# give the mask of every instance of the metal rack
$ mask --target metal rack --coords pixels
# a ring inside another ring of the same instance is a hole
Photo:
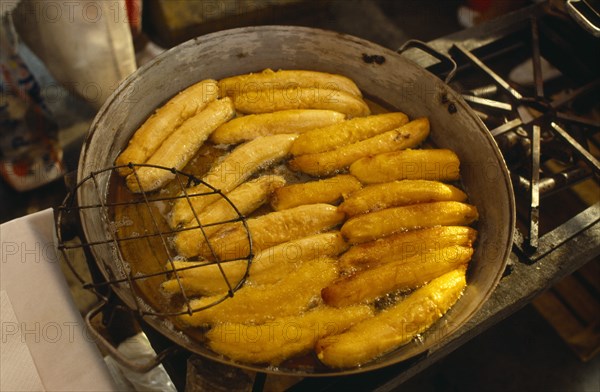
[[[457,76],[452,84],[472,106],[486,124],[502,150],[510,170],[522,213],[527,215],[517,227],[515,245],[522,258],[534,262],[597,222],[600,203],[593,204],[572,219],[544,233],[540,232],[540,221],[548,218],[540,214],[540,207],[546,197],[564,191],[587,179],[600,179],[600,161],[591,154],[588,144],[598,148],[598,141],[593,138],[600,132],[600,122],[574,112],[570,106],[579,99],[590,100],[600,89],[600,77],[598,60],[586,55],[571,62],[565,61],[587,42],[584,31],[577,28],[551,9],[546,3],[505,16],[487,24],[428,43],[435,49],[452,56],[458,65]],[[516,87],[490,65],[509,57],[520,51],[531,57],[533,76],[533,89],[524,89]],[[549,94],[558,92],[555,85],[547,86],[543,77],[541,64],[542,56],[564,73],[565,85],[553,99]],[[542,164],[549,158],[564,162],[564,168],[557,172],[547,171]],[[423,57],[412,57],[418,62],[429,67],[432,72],[444,75],[442,64],[427,64]],[[460,78],[473,76],[479,74],[476,78],[482,85],[465,89]],[[564,24],[564,34],[558,37],[554,28]],[[577,49],[569,43],[577,40]]]
[[[544,86],[541,68],[541,61],[538,22],[536,17],[532,17],[530,25],[531,29],[531,48],[535,89],[535,96],[528,97],[521,94],[499,75],[490,68],[471,51],[458,44],[452,46],[452,51],[489,76],[497,86],[509,96],[510,103],[488,100],[484,102],[479,99],[478,104],[495,108],[501,108],[510,112],[517,112],[517,116],[490,131],[495,138],[499,138],[518,129],[521,137],[527,138],[530,146],[530,167],[529,180],[518,174],[513,174],[513,181],[528,191],[530,209],[526,232],[520,232],[516,244],[523,253],[532,255],[545,240],[539,236],[540,198],[545,191],[564,189],[578,182],[591,177],[600,175],[600,163],[594,156],[563,128],[561,124],[567,128],[577,124],[595,132],[600,131],[600,123],[573,115],[566,111],[561,111],[565,106],[585,94],[592,92],[600,87],[600,78],[595,79],[576,89],[561,99],[551,100],[544,95]],[[560,173],[542,178],[546,186],[542,186],[540,177],[541,139],[542,129],[549,138],[560,138],[587,167],[587,170],[577,166],[577,162],[573,162],[572,167]],[[558,246],[575,233],[566,232],[563,236],[556,238],[557,234],[563,231],[554,232],[553,247]],[[532,117],[525,121],[520,114],[526,112],[529,108],[542,112],[538,117]],[[588,215],[594,210],[598,210],[598,206],[591,206]]]

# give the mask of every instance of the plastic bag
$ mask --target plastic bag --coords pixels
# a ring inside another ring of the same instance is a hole
[[[169,392],[176,392],[176,389],[165,369],[161,364],[146,373],[140,373],[132,371],[124,367],[111,357],[107,355],[104,359],[119,391],[146,391]],[[156,353],[151,346],[145,334],[140,333],[125,340],[118,346],[118,350],[126,357],[136,362],[145,363],[155,357]]]

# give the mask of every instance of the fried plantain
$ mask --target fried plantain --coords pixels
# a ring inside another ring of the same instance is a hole
[[[358,323],[342,334],[332,335],[318,341],[315,348],[319,360],[330,367],[339,368],[354,367],[372,360],[409,342],[416,336],[425,331],[445,314],[456,302],[460,297],[466,285],[465,268],[463,267],[447,273],[433,280],[428,284],[412,293],[405,299],[388,309],[383,311],[374,317]]]

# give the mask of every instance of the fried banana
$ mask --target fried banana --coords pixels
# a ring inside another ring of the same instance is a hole
[[[292,170],[303,172],[313,176],[321,176],[333,174],[347,167],[359,159],[373,155],[415,147],[425,139],[429,133],[429,121],[425,118],[419,118],[397,129],[385,132],[367,139],[348,145],[346,145],[334,150],[320,153],[308,154],[297,156],[290,161],[289,165]]]
[[[239,146],[217,164],[203,177],[203,181],[224,193],[228,193],[243,182],[257,171],[284,158],[288,153],[291,146],[297,135],[293,134],[281,134],[269,136],[260,137]],[[179,224],[189,222],[194,218],[194,214],[186,198],[175,200],[170,216],[169,222],[172,228]],[[218,193],[213,195],[190,196],[191,205],[196,213],[202,212],[205,207],[219,199]],[[187,195],[199,194],[214,191],[203,184],[186,189]]]
[[[357,97],[362,97],[361,91],[351,79],[341,75],[322,72],[302,70],[282,70],[274,71],[270,69],[266,69],[261,72],[234,76],[222,79],[219,82],[220,93],[224,96],[234,96],[245,92],[252,91],[298,87],[305,88],[317,88],[338,91],[343,91]]]
[[[359,159],[350,166],[350,173],[357,177],[360,181],[367,184],[389,182],[396,180],[409,179],[417,179],[447,181],[454,181],[459,179],[459,171],[460,161],[453,151],[446,149],[426,149],[422,150],[408,150],[385,153]]]
[[[453,245],[458,245],[471,247],[477,237],[477,231],[469,227],[463,226],[437,226],[435,227],[427,228],[397,233],[374,241],[354,245],[340,257],[339,261],[341,270],[349,272],[369,268],[395,260],[406,259],[415,255],[424,253],[431,250],[444,248]]]
[[[321,180],[297,184],[293,184],[280,188],[275,191],[270,205],[277,211],[292,208],[300,205],[322,203],[334,203],[344,196],[361,188],[362,184],[354,177],[350,175],[339,175],[334,177]]]
[[[225,322],[261,324],[278,317],[298,315],[315,303],[315,298],[319,297],[320,290],[334,280],[338,273],[336,260],[328,258],[319,258],[302,264],[297,270],[291,273],[283,280],[274,284],[254,286],[245,286],[236,291],[233,297],[226,300],[219,304],[191,314],[184,314],[177,317],[186,326],[200,326]],[[193,310],[217,302],[224,295],[219,295],[191,300],[190,304]]]
[[[311,204],[266,214],[246,221],[251,238],[254,252],[259,252],[270,247],[289,241],[311,235],[328,230],[342,222],[344,218],[344,214],[338,211],[336,207],[328,204]],[[221,260],[233,259],[244,257],[249,253],[248,233],[242,223],[233,223],[215,233],[209,240],[212,249],[204,248],[201,255],[208,258],[212,257],[212,251]]]
[[[443,201],[439,202],[424,203],[391,208],[356,216],[350,219],[342,226],[341,231],[345,238],[351,243],[360,243],[374,240],[396,232],[426,227],[431,227],[441,225],[468,225],[478,219],[478,212],[476,206],[454,201]]]
[[[183,291],[188,298],[196,295],[211,296],[226,292],[231,288],[235,288],[245,276],[248,269],[248,262],[244,260],[238,260],[220,263],[220,267],[216,263],[212,263],[207,261],[182,261],[174,260],[173,262],[166,265],[165,269],[169,271],[175,271],[179,279],[175,277],[166,281],[161,284],[161,291],[166,297],[170,297]]]
[[[305,261],[327,256],[334,257],[345,251],[348,247],[339,232],[327,232],[283,243],[259,252],[252,260],[246,284],[253,285],[259,285],[275,283],[285,278]],[[198,295],[213,295],[227,291],[229,287],[223,277],[222,270],[233,288],[246,274],[248,263],[244,260],[237,260],[220,264],[221,270],[217,264],[206,265],[206,262],[190,262],[174,261],[173,265],[176,270],[193,266],[198,267],[178,271],[179,280],[187,296]],[[161,287],[166,295],[170,296],[181,291],[177,279],[172,279],[163,283]],[[166,269],[171,270],[171,265],[167,264]]]
[[[366,116],[371,113],[367,104],[361,98],[343,91],[310,87],[307,88],[299,87],[292,88],[274,89],[242,92],[232,96],[235,108],[239,112],[246,114],[252,114],[269,113],[283,110],[302,109],[320,109],[336,111],[352,117]]]
[[[336,111],[328,110],[286,110],[278,112],[248,115],[236,118],[222,125],[214,131],[209,139],[216,144],[236,144],[245,141],[251,140],[257,137],[285,133],[296,133],[300,134],[316,128],[324,127],[344,121],[345,115]]]
[[[373,316],[373,310],[364,304],[340,309],[322,306],[298,316],[278,317],[268,323],[259,325],[248,325],[229,322],[215,326],[206,335],[209,341],[208,345],[211,349],[236,361],[251,363],[265,363],[277,365],[286,359],[295,355],[303,354],[311,350],[319,339],[331,335],[341,333],[357,323]]]
[[[315,349],[321,362],[328,366],[336,368],[345,368],[361,365],[411,341],[414,337],[425,331],[445,314],[451,306],[455,304],[461,295],[466,285],[465,268],[459,268],[443,275],[433,280],[425,286],[413,292],[406,298],[392,307],[379,313],[374,317],[358,323],[342,334],[329,336],[318,341]]]
[[[344,240],[339,231],[334,231],[313,235],[286,242],[264,250],[257,254],[253,259],[248,280],[249,284],[258,285],[275,283],[286,278],[286,276],[300,266],[303,262],[324,257],[330,257],[334,258],[346,250],[349,246]]]
[[[236,114],[232,102],[228,97],[210,102],[206,108],[184,122],[175,131],[171,133],[154,153],[150,157],[146,163],[181,170],[197,152],[207,138],[217,127],[230,119]],[[141,167],[127,177],[126,182],[128,187],[132,192],[151,191],[158,189],[174,178],[176,174],[167,170],[151,167]]]
[[[398,290],[414,289],[439,276],[468,263],[473,253],[473,248],[456,245],[431,251],[403,260],[395,261],[380,265],[370,269],[360,271],[350,276],[339,278],[321,291],[322,298],[327,305],[338,307],[354,304],[370,302],[383,295]]]
[[[368,186],[349,195],[338,208],[349,216],[375,211],[387,208],[406,205],[426,202],[443,201],[456,201],[463,202],[468,198],[465,193],[456,187],[436,181],[420,180],[404,180],[387,183],[377,184]]]
[[[205,80],[191,86],[177,94],[161,107],[140,126],[129,142],[127,147],[116,159],[115,165],[126,165],[131,162],[140,164],[145,163],[152,154],[160,147],[164,140],[186,120],[201,111],[211,102],[217,99],[219,90],[216,80]],[[128,175],[131,171],[127,168],[123,168],[118,171],[122,175]]]
[[[204,210],[197,214],[198,220],[203,227],[204,235],[201,229],[190,229],[199,225],[195,218],[183,226],[184,229],[189,229],[178,233],[174,238],[174,244],[179,255],[188,258],[194,257],[200,253],[201,247],[207,237],[208,238],[222,227],[221,225],[207,226],[209,225],[227,221],[238,218],[240,214],[247,215],[253,212],[266,202],[270,194],[275,190],[283,186],[286,182],[283,177],[275,175],[264,175],[254,180],[243,183],[225,195],[237,209],[237,212],[231,204],[222,198],[211,204]]]
[[[394,113],[387,113],[355,118],[333,125],[312,130],[305,133],[298,137],[292,146],[290,151],[293,156],[330,151],[345,145],[352,144],[357,142],[400,127],[408,123],[408,118],[404,113],[396,112]]]

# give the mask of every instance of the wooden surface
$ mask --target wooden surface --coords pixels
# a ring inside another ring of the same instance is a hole
[[[533,305],[537,310],[552,326],[563,340],[578,356],[583,361],[587,361],[600,352],[600,261],[596,260],[587,264],[573,274],[564,278],[546,292],[533,301]]]

